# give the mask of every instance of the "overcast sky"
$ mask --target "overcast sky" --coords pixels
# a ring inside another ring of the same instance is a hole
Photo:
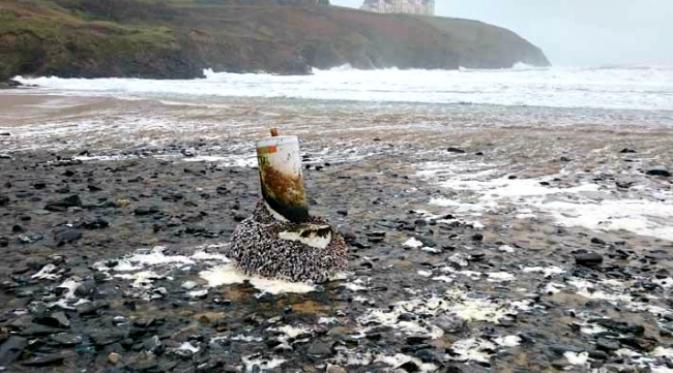
[[[511,29],[543,49],[554,65],[562,65],[652,64],[673,66],[673,0],[436,0],[437,14],[443,16],[475,19]],[[331,0],[332,4],[359,7],[363,0]]]

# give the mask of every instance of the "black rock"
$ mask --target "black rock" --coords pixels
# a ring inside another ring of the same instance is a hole
[[[405,363],[396,368],[399,369],[401,369],[407,372],[418,372],[420,371],[420,367],[415,363],[413,361],[409,361]]]
[[[89,333],[89,336],[94,344],[94,345],[99,346],[103,346],[111,344],[122,340],[125,336],[124,331],[117,329],[107,329],[97,328]]]
[[[637,153],[637,151],[633,149],[629,148],[625,148],[621,150],[620,153],[624,154],[628,154]]]
[[[82,223],[81,227],[88,230],[94,230],[107,228],[110,224],[105,220],[101,218],[96,218],[96,219]]]
[[[62,331],[62,329],[55,328],[50,326],[37,324],[33,323],[28,326],[20,331],[19,334],[23,336],[35,337],[40,336],[45,336],[57,333]]]
[[[323,358],[328,356],[332,354],[331,346],[327,343],[319,341],[315,341],[307,348],[307,354],[317,357]]]
[[[603,261],[603,257],[599,254],[591,252],[583,253],[575,254],[575,258],[576,264],[585,266],[590,267],[594,267],[600,265]]]
[[[594,236],[591,240],[592,245],[593,244],[600,245],[605,245],[606,243],[605,241],[599,238],[595,237]]]
[[[11,133],[7,132],[2,132],[1,134],[0,132],[0,136],[11,136]]]
[[[415,345],[425,343],[423,342],[427,341],[428,337],[422,336],[411,336],[406,338],[406,344],[411,345]]]
[[[72,334],[63,332],[65,333],[59,333],[50,335],[49,338],[51,342],[61,346],[68,347],[77,345],[83,342],[83,338],[79,335]]]
[[[594,323],[613,331],[625,334],[642,335],[645,330],[643,326],[629,323],[627,322],[610,319],[595,319],[589,321]]]
[[[606,351],[615,351],[619,349],[620,348],[620,344],[618,341],[610,339],[604,338],[599,338],[596,343],[596,347],[601,350]]]
[[[27,339],[20,337],[12,335],[5,342],[0,345],[0,366],[6,367],[17,359],[23,352],[27,345]]]
[[[59,365],[63,363],[64,357],[61,353],[56,353],[54,354],[49,354],[38,356],[23,362],[21,364],[25,366],[42,367],[54,365]]]
[[[474,234],[471,239],[474,241],[479,241],[477,242],[483,241],[484,236],[482,235],[484,234],[476,233],[478,234]]]
[[[671,172],[664,167],[662,166],[656,166],[658,167],[653,167],[647,170],[646,174],[650,176],[655,176],[670,177],[672,176]]]
[[[66,228],[58,228],[54,233],[54,240],[57,244],[59,246],[70,243],[74,242],[82,238],[82,232],[76,229]]]
[[[628,189],[637,183],[633,180],[621,179],[620,180],[616,180],[615,183],[618,188],[627,189]]]
[[[9,197],[8,197],[4,195],[0,195],[0,206],[4,206],[8,205],[10,201]]]
[[[33,184],[33,188],[37,190],[41,190],[46,188],[46,183],[42,182],[37,182]]]
[[[5,237],[0,237],[0,247],[7,247],[9,244],[9,239]]]
[[[604,352],[606,351],[598,350],[594,350],[590,352],[589,353],[589,357],[593,359],[602,360],[607,360],[609,357],[608,353]]]
[[[88,280],[83,282],[76,288],[74,293],[78,297],[87,297],[93,293],[97,286],[95,281],[93,280]]]
[[[453,147],[449,147],[448,149],[447,147],[447,152],[451,153],[460,154],[464,154],[467,152],[464,150],[459,148]]]
[[[78,195],[72,195],[60,200],[52,201],[48,202],[46,206],[45,205],[45,210],[52,211],[65,211],[71,207],[82,207],[82,201]]]
[[[342,216],[348,216],[348,211],[344,209],[339,209],[341,210],[337,210],[337,214],[341,215]]]
[[[138,216],[142,216],[153,215],[159,212],[158,208],[154,206],[150,206],[152,207],[139,207],[134,210],[134,214]]]
[[[68,328],[70,327],[70,322],[68,318],[64,312],[60,311],[56,312],[50,314],[37,317],[34,318],[34,322],[45,325],[53,327]]]

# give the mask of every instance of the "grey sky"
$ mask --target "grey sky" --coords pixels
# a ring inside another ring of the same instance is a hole
[[[475,19],[511,29],[543,49],[554,65],[652,64],[673,66],[673,0],[436,0],[437,14],[443,16]],[[361,0],[332,0],[332,4],[359,7]]]

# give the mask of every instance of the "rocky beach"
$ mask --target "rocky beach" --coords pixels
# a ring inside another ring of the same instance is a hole
[[[385,103],[268,98],[134,96],[130,97],[22,89],[0,91],[0,371],[101,372],[363,372],[368,371],[437,372],[672,372],[673,363],[673,111],[652,110],[510,106],[479,104]],[[311,212],[329,219],[348,241],[349,268],[323,284],[303,284],[250,277],[238,273],[223,254],[238,223],[250,215],[260,195],[253,141],[265,135],[271,125],[300,138]]]

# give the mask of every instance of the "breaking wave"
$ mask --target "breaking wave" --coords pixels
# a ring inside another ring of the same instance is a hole
[[[668,68],[623,66],[588,68],[554,67],[538,67],[518,64],[511,69],[490,70],[478,69],[439,70],[401,69],[360,70],[347,66],[326,70],[315,69],[310,76],[283,76],[264,73],[242,74],[215,72],[210,69],[204,70],[204,78],[187,80],[157,80],[126,78],[70,79],[54,77],[17,77],[18,82],[35,86],[42,90],[76,94],[80,93],[110,95],[120,97],[169,97],[192,96],[282,98],[339,101],[359,101],[389,103],[409,102],[413,103],[446,104],[468,103],[513,106],[575,107],[648,110],[673,110],[673,69]]]

